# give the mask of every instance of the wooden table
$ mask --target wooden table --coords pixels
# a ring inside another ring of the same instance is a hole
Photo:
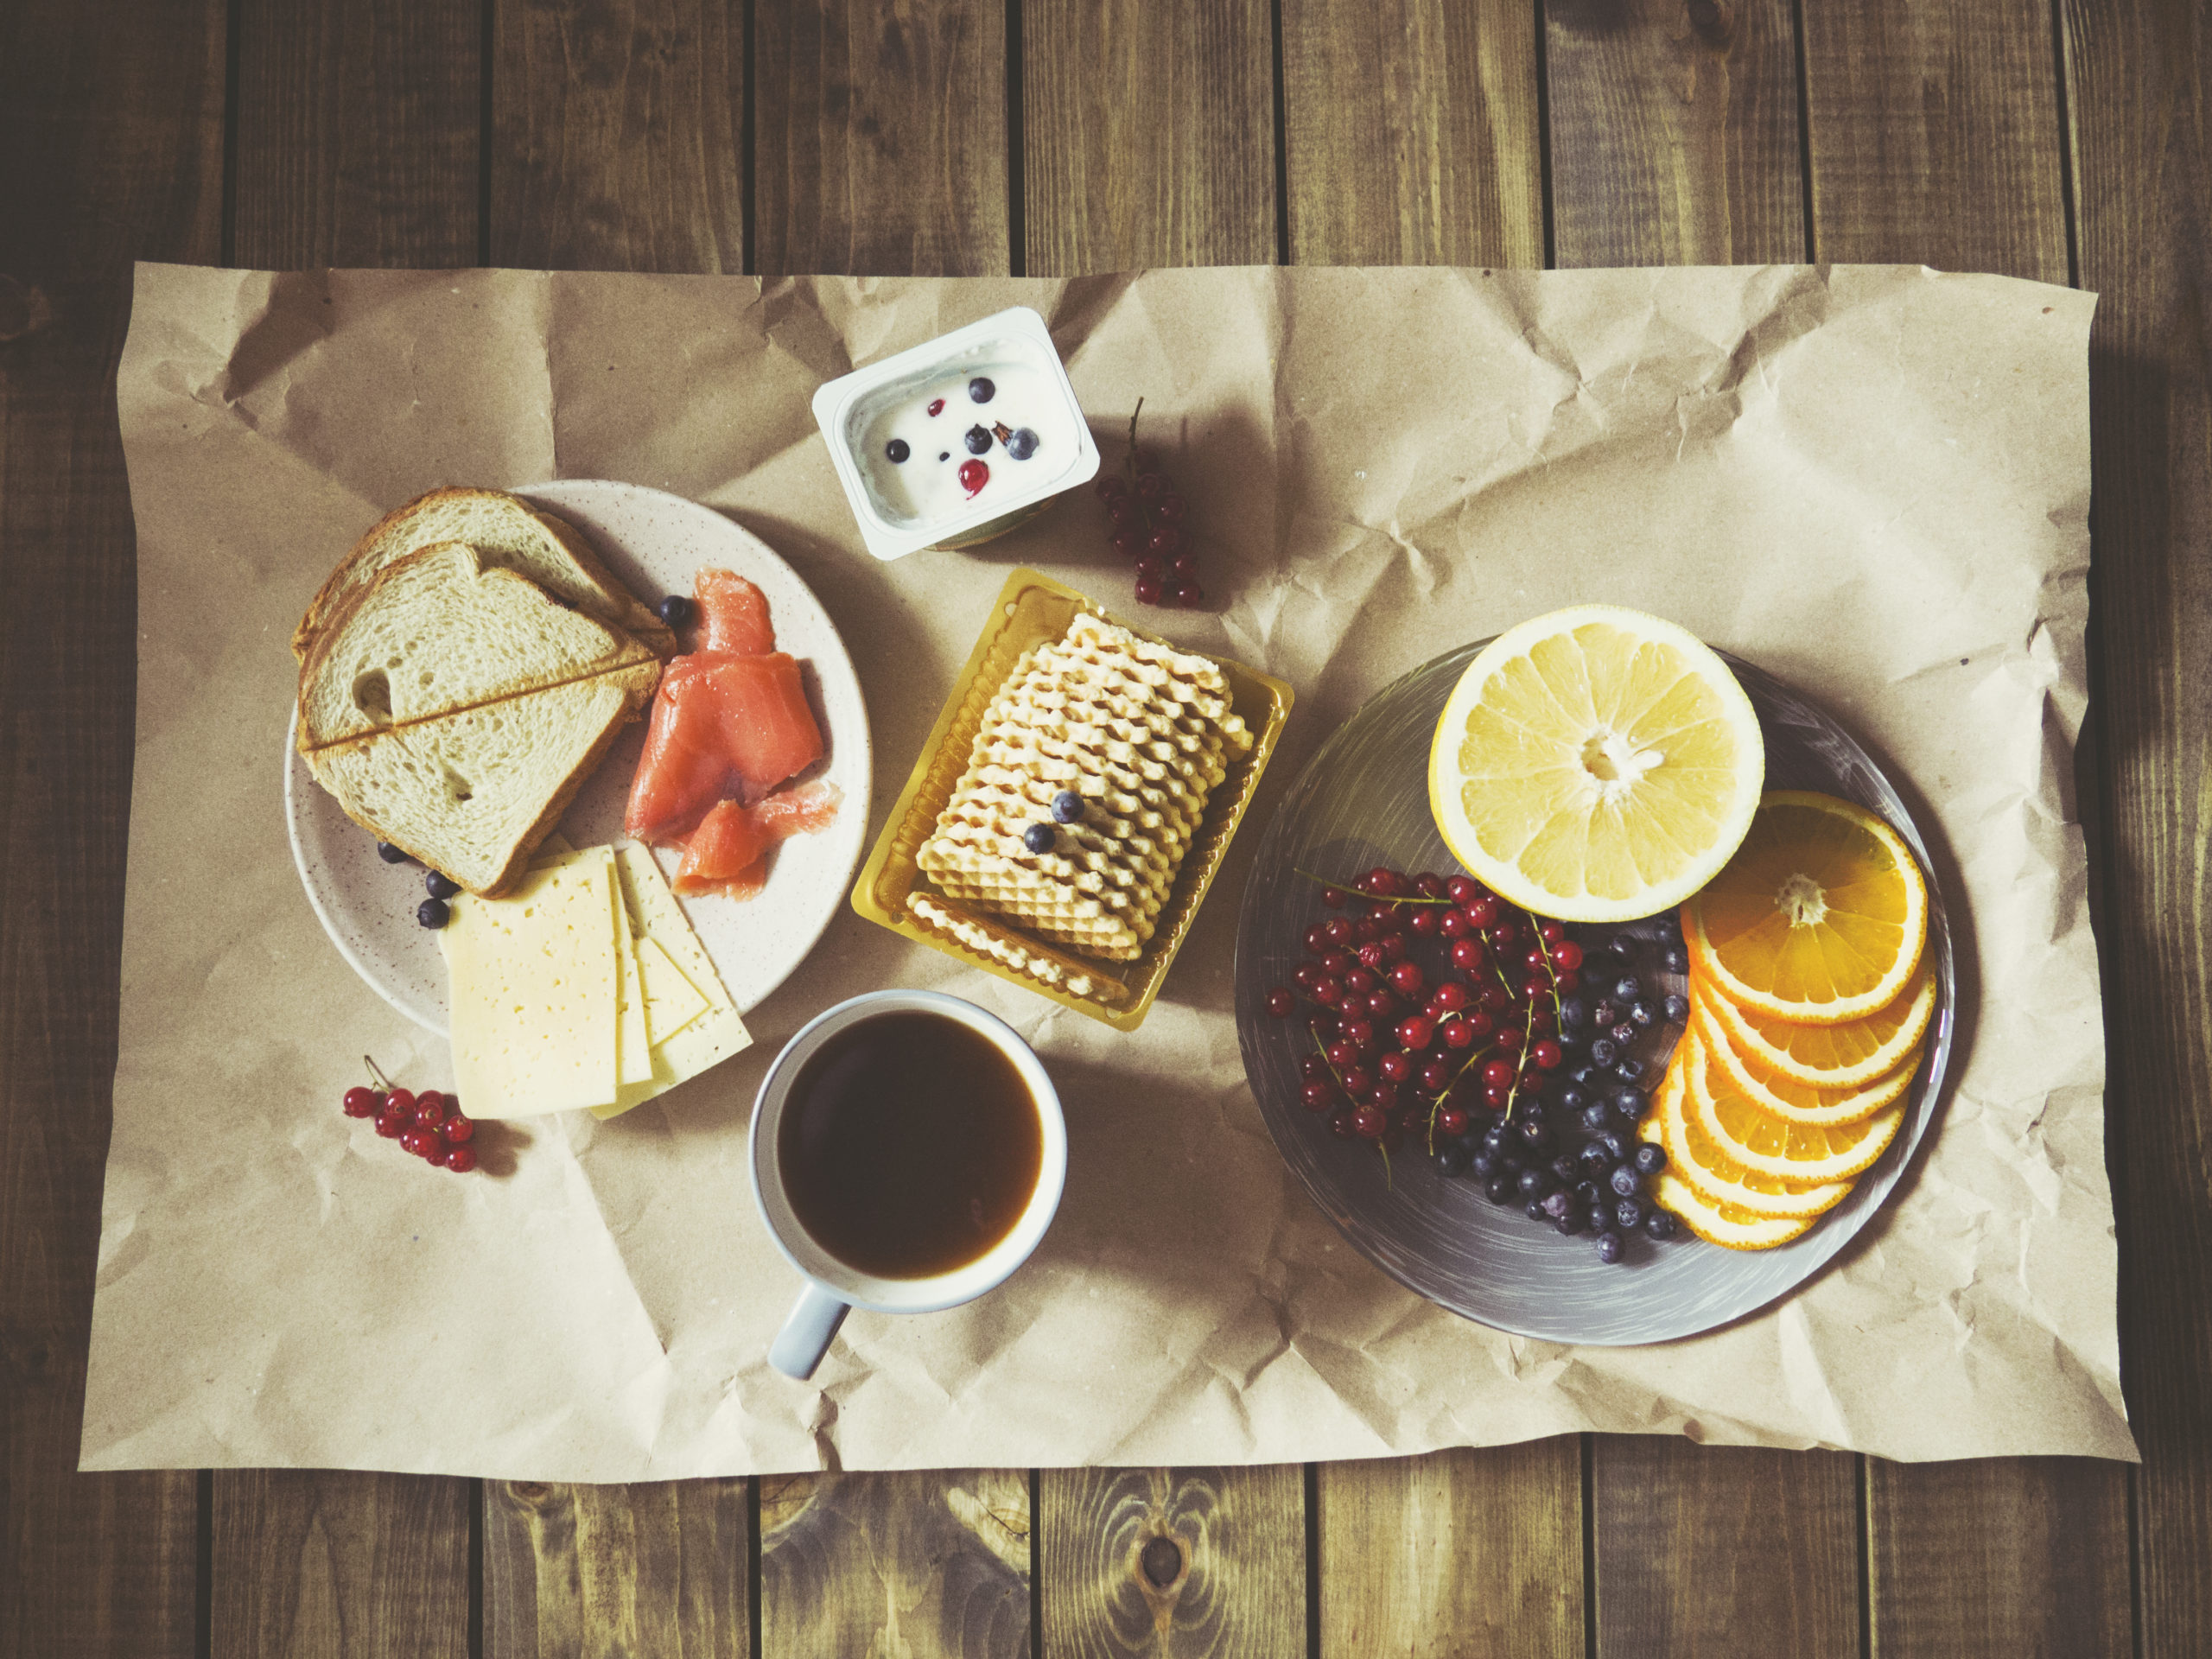
[[[0,6],[0,1656],[420,1656],[1005,1654],[2203,1655],[2212,1649],[2212,490],[2208,295],[2212,264],[2212,40],[2192,0],[8,0]],[[1060,273],[1175,263],[1558,264],[1915,260],[2095,289],[2094,702],[2076,776],[2101,906],[2127,1388],[2142,1467],[2061,1459],[1923,1465],[1589,1435],[1400,1461],[1307,1467],[851,1475],[594,1489],[342,1472],[74,1474],[111,1073],[132,729],[133,539],[111,391],[134,257],[252,265],[556,266],[664,271]]]

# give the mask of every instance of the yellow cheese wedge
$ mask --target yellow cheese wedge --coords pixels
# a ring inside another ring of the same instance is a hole
[[[471,1117],[504,1118],[607,1105],[616,1099],[619,1084],[619,974],[613,903],[613,860],[609,849],[530,874],[512,894],[493,900],[471,896],[454,904],[451,921],[438,935],[448,969],[454,1089]]]
[[[609,879],[609,895],[613,924],[618,974],[618,1074],[620,1084],[626,1086],[651,1081],[655,1074],[643,981],[626,906],[620,895],[619,882]]]
[[[711,1004],[677,966],[658,941],[647,936],[636,938],[637,956],[643,980],[649,1043],[657,1047],[708,1011]]]
[[[632,925],[640,942],[640,970],[652,974],[645,945],[659,946],[677,974],[706,1005],[690,1019],[677,1024],[671,1011],[670,1034],[654,1041],[655,1081],[622,1089],[611,1105],[594,1105],[594,1115],[603,1119],[619,1116],[749,1046],[752,1040],[734,1006],[648,849],[632,843],[613,852],[614,867]]]

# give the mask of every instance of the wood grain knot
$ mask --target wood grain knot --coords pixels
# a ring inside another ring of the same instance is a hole
[[[1156,1590],[1166,1591],[1181,1573],[1183,1567],[1183,1552],[1178,1540],[1160,1535],[1153,1538],[1141,1550],[1139,1565],[1144,1576]]]
[[[511,1501],[519,1507],[527,1510],[541,1510],[550,1506],[555,1498],[554,1488],[550,1484],[533,1482],[514,1482],[508,1484],[507,1490]]]
[[[1724,0],[1686,0],[1686,16],[1691,29],[1704,43],[1719,49],[1727,48],[1732,37],[1732,15]]]

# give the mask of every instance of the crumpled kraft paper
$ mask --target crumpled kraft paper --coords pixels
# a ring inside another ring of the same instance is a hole
[[[1070,280],[755,280],[485,271],[263,273],[142,265],[118,393],[139,540],[138,709],[118,1071],[82,1452],[86,1468],[302,1464],[595,1482],[831,1467],[1205,1463],[1357,1457],[1597,1428],[1924,1459],[2056,1452],[2133,1458],[2117,1373],[2114,1232],[2102,1149],[2102,1025],[2069,768],[2085,699],[2088,296],[2013,280],[1885,267],[1583,271],[1172,270]],[[1129,576],[1085,496],[988,547],[880,564],[864,554],[806,404],[821,379],[1016,302],[1047,316],[1112,466],[1134,404],[1189,499],[1217,613],[1146,613],[1153,626],[1294,681],[1299,704],[1254,816],[1143,1030],[1122,1036],[842,912],[806,964],[753,1015],[753,1050],[623,1121],[532,1120],[496,1178],[432,1173],[337,1110],[365,1052],[416,1088],[448,1080],[444,1046],[379,1001],[323,938],[290,864],[280,798],[294,619],[351,540],[387,508],[435,484],[600,476],[662,486],[721,508],[784,553],[821,595],[859,663],[874,725],[880,823],[1009,565],[1028,563],[1130,612]],[[1598,598],[1663,613],[1816,696],[1896,770],[1931,826],[1962,950],[1961,1068],[1936,1133],[1887,1208],[1827,1272],[1770,1309],[1705,1337],[1645,1349],[1579,1349],[1494,1334],[1406,1293],[1344,1244],[1284,1169],[1243,1082],[1230,1006],[1236,906],[1260,822],[1329,730],[1408,667],[1544,609]],[[1065,1205],[1036,1258],[987,1300],[936,1317],[854,1316],[812,1384],[772,1374],[762,1356],[798,1286],[754,1217],[744,1168],[750,1096],[781,1041],[829,1001],[893,983],[947,988],[1000,1013],[1035,1043],[1064,1092],[1072,1145]]]

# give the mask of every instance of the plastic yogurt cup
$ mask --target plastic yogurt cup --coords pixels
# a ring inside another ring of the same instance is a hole
[[[823,385],[811,405],[869,552],[886,561],[928,546],[963,547],[987,541],[1041,512],[1052,498],[1095,477],[1101,461],[1089,428],[1043,319],[1033,309],[1017,306]]]

